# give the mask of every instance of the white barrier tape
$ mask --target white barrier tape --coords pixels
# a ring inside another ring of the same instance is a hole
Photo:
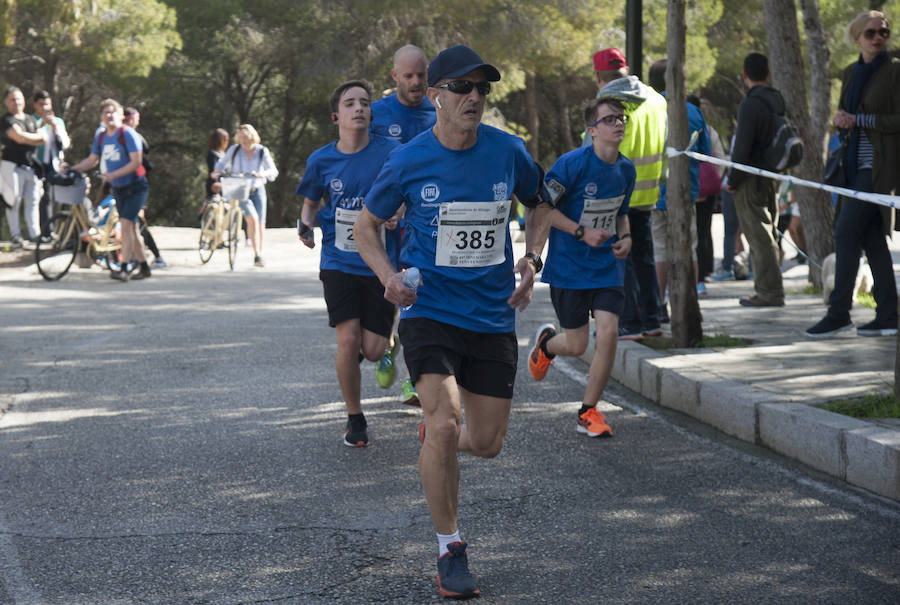
[[[731,167],[741,171],[778,180],[791,182],[796,185],[812,188],[885,206],[897,209],[900,205],[900,196],[894,196],[853,190],[824,184],[797,178],[792,176],[769,171],[755,167],[741,164],[690,151],[677,150],[673,147],[666,147],[667,157],[673,157],[679,155],[685,155],[691,158],[726,167]]]

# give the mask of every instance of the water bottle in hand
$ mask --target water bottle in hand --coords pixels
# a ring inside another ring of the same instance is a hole
[[[402,277],[402,284],[414,293],[417,292],[417,289],[422,282],[420,271],[417,267],[411,267],[403,272]],[[401,307],[404,310],[408,310],[412,305]]]

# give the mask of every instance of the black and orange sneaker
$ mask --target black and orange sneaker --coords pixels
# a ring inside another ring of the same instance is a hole
[[[463,542],[448,543],[448,552],[438,558],[437,564],[438,568],[437,581],[440,596],[444,598],[463,599],[473,598],[479,595],[480,591],[476,586],[476,580],[469,571],[466,552],[467,543]]]
[[[533,378],[537,381],[543,380],[546,375],[553,358],[543,351],[542,345],[557,333],[552,323],[542,324],[538,329],[535,336],[532,350],[529,355],[529,370]]]
[[[591,437],[611,437],[612,433],[611,429],[607,423],[605,417],[597,408],[592,408],[580,415],[578,419],[577,431],[585,434]]]
[[[348,419],[343,440],[344,445],[351,447],[366,447],[368,443],[367,427],[367,423],[364,417],[360,419]]]

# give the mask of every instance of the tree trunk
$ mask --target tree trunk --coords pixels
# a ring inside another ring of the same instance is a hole
[[[825,32],[820,13],[818,0],[801,0],[801,5],[807,53],[810,61],[810,101],[813,132],[819,145],[818,150],[824,150],[830,121],[830,114],[831,81],[829,77],[829,66],[830,52],[828,48]]]
[[[805,146],[803,160],[792,172],[797,177],[812,181],[821,182],[824,169],[824,160],[821,143],[818,139],[809,112],[797,18],[795,0],[763,0],[764,23],[768,36],[768,48],[773,84],[785,97],[788,115],[799,131]],[[799,204],[807,247],[806,252],[813,262],[809,263],[809,281],[818,287],[822,287],[821,265],[825,257],[833,251],[833,209],[829,195],[824,192],[804,187],[797,187],[796,198]]]
[[[572,133],[572,129],[569,117],[569,109],[568,94],[566,89],[565,82],[560,82],[557,88],[558,104],[558,114],[560,122],[559,126],[563,142],[565,149],[570,150],[576,147]]]
[[[527,149],[536,161],[540,161],[539,150],[539,133],[540,123],[538,109],[538,94],[536,82],[537,77],[534,72],[528,72],[525,77],[525,96],[527,123],[527,127],[530,134],[530,138],[527,144]]]
[[[666,195],[666,205],[668,214],[667,237],[667,267],[669,278],[669,298],[672,306],[671,321],[674,344],[678,347],[696,347],[702,338],[702,324],[697,296],[691,249],[690,223],[695,220],[693,204],[690,193],[689,170],[689,159],[682,154],[669,159]],[[669,0],[667,18],[667,51],[666,88],[668,103],[668,145],[684,150],[689,144],[689,130],[686,108],[684,76],[686,27],[685,16],[685,0]]]

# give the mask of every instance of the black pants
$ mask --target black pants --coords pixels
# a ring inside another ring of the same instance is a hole
[[[652,239],[651,214],[649,210],[630,209],[628,214],[630,224],[632,244],[631,252],[626,260],[626,268],[624,280],[625,308],[620,321],[620,326],[633,333],[660,328],[660,294],[656,273]]]
[[[713,273],[714,267],[714,250],[711,232],[711,226],[712,218],[717,198],[716,196],[710,196],[695,203],[697,232],[698,240],[697,244],[698,276],[698,281],[704,281],[706,277]]]
[[[830,295],[828,315],[837,320],[846,321],[850,319],[850,311],[861,252],[865,252],[874,280],[873,296],[877,305],[876,318],[879,322],[892,323],[896,326],[898,301],[891,257],[885,237],[881,212],[878,205],[856,199],[843,197],[841,201],[841,208],[835,224],[835,244],[836,260],[834,289]],[[872,189],[872,170],[860,170],[848,188],[869,193]]]

